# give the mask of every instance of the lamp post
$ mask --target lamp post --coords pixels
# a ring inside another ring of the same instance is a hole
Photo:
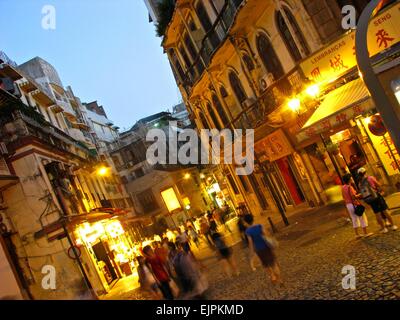
[[[380,113],[387,129],[388,130],[397,150],[400,151],[400,136],[398,133],[400,126],[400,119],[394,108],[383,87],[373,69],[372,63],[369,56],[367,38],[369,21],[376,9],[382,0],[371,0],[362,13],[360,17],[357,25],[355,41],[356,57],[358,68],[362,75],[362,79],[369,91],[377,109]]]

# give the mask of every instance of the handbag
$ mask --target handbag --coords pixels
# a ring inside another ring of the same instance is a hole
[[[364,213],[365,211],[365,207],[363,205],[359,204],[356,205],[354,204],[352,195],[350,191],[350,185],[348,188],[348,192],[354,208],[354,212],[356,215],[361,217]]]

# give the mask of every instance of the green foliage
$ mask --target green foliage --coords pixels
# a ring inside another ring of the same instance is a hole
[[[156,30],[157,36],[161,37],[164,36],[166,29],[172,18],[174,12],[175,4],[175,0],[162,0],[158,3],[159,19],[159,20],[156,25]]]

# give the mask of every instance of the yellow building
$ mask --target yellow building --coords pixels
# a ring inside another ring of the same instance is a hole
[[[185,103],[199,128],[232,128],[255,129],[256,171],[249,176],[236,176],[231,165],[223,166],[222,171],[228,181],[237,204],[244,201],[254,213],[285,212],[300,208],[318,205],[337,200],[337,189],[341,175],[354,169],[350,162],[354,155],[389,186],[393,186],[396,182],[382,163],[382,151],[377,149],[368,129],[359,122],[369,118],[376,110],[365,87],[359,78],[353,59],[354,33],[344,31],[341,26],[343,1],[222,0],[176,0],[172,16],[162,16],[158,18],[158,32],[162,37],[162,44],[169,59]],[[393,7],[393,1],[386,1],[374,24],[384,24],[394,33],[392,22],[398,12]],[[358,15],[369,1],[356,0],[345,2],[354,5]],[[397,42],[397,34],[390,34],[391,46]],[[338,118],[338,123],[327,124],[330,117]],[[371,31],[371,40],[380,29]],[[388,152],[391,157],[396,152],[389,147]],[[394,176],[398,176],[398,169],[394,168]],[[377,55],[383,49],[378,46]],[[333,72],[325,72],[325,67]]]

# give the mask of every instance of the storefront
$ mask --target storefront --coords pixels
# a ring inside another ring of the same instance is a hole
[[[109,291],[116,282],[121,278],[132,275],[135,271],[135,259],[138,253],[129,235],[123,227],[117,216],[116,217],[90,222],[86,222],[75,224],[73,233],[75,241],[84,262],[91,265],[91,269],[95,270],[98,281],[93,281],[102,284],[103,290],[94,284],[96,291],[105,293]]]
[[[303,204],[312,204],[316,202],[315,196],[309,186],[309,178],[305,169],[302,159],[293,147],[286,135],[283,129],[279,129],[256,143],[255,147],[255,151],[260,163],[266,173],[270,186],[270,192],[274,192],[273,198],[280,203],[278,204],[285,209],[293,208]]]

